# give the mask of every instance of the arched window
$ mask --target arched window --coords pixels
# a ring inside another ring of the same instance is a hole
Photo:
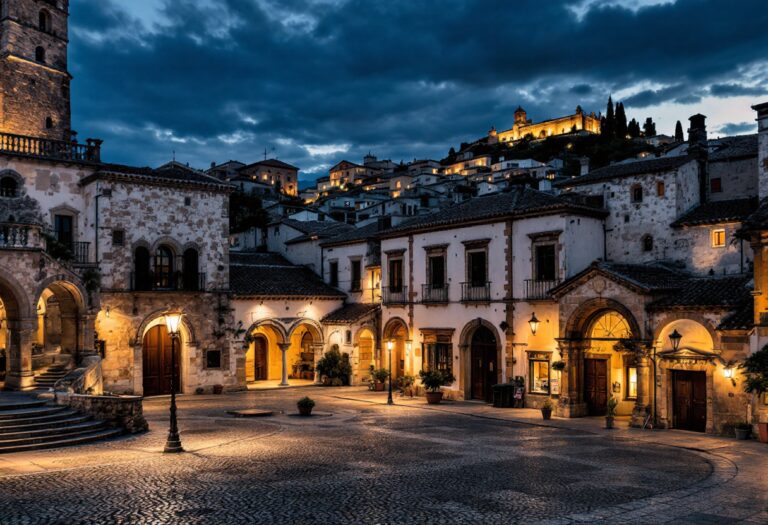
[[[44,9],[39,12],[39,30],[45,32],[51,32],[52,27],[51,26],[51,18],[50,13]]]
[[[193,248],[188,248],[183,255],[183,262],[184,266],[183,271],[183,280],[184,290],[191,291],[198,291],[201,287],[201,275],[199,272],[199,258],[197,250]]]
[[[642,239],[643,252],[649,252],[653,251],[653,237],[650,235],[645,235]]]
[[[155,253],[154,262],[155,279],[154,277],[155,286],[160,289],[169,289],[174,288],[174,283],[173,274],[174,270],[173,257],[173,251],[167,246],[161,245]]]
[[[133,289],[139,291],[150,290],[152,286],[152,282],[150,270],[150,254],[148,249],[144,247],[136,247],[134,254],[134,258]]]
[[[46,53],[44,48],[40,46],[38,46],[35,51],[35,60],[40,63],[45,63],[45,57]]]
[[[52,129],[53,127],[53,121],[52,117],[48,116],[50,117],[46,117],[45,124],[46,129]]]
[[[6,176],[0,179],[0,197],[16,197],[18,190],[18,183],[14,178]]]

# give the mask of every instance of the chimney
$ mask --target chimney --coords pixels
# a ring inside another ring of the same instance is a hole
[[[708,151],[706,125],[705,123],[706,117],[700,113],[689,117],[690,125],[688,132],[688,155],[698,162],[700,203],[706,203],[708,199],[709,185],[709,180],[707,170]]]
[[[760,200],[768,197],[768,101],[751,107],[757,112],[758,132],[758,192]]]

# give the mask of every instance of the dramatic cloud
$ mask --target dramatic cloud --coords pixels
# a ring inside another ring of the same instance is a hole
[[[343,157],[358,161],[367,151],[397,161],[421,157],[441,158],[451,146],[481,136],[493,125],[500,129],[510,127],[514,110],[521,103],[535,120],[571,113],[578,103],[588,111],[603,111],[608,93],[624,100],[630,118],[655,117],[661,129],[671,132],[675,121],[701,111],[710,117],[709,127],[724,132],[729,123],[753,120],[749,104],[759,102],[768,84],[768,13],[763,0],[742,0],[726,4],[716,0],[561,0],[557,1],[451,0],[290,0],[143,0],[132,2],[71,0],[71,38],[75,127],[84,135],[105,138],[105,155],[112,161],[155,165],[175,157],[200,167],[230,159],[254,161],[266,152],[303,168],[305,179],[312,179]],[[717,112],[704,105],[716,101]]]
[[[741,134],[744,133],[753,132],[756,130],[756,126],[754,122],[743,122],[739,123],[729,123],[722,126],[718,130],[720,134],[725,135]]]

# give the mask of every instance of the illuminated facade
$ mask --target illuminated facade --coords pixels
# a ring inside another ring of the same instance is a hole
[[[600,134],[600,117],[593,113],[585,114],[579,105],[574,114],[566,116],[535,123],[528,119],[526,112],[521,106],[514,113],[514,123],[511,129],[497,132],[494,128],[489,134],[489,142],[513,142],[528,137],[535,139],[542,139],[547,137],[577,132],[586,132],[596,134]]]

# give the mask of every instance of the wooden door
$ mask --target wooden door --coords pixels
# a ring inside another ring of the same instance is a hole
[[[673,426],[678,429],[702,432],[706,431],[706,372],[681,371],[675,370],[673,374]]]
[[[268,378],[267,373],[267,357],[268,349],[267,340],[262,337],[256,337],[254,341],[255,348],[254,357],[254,380],[265,380]]]
[[[497,360],[496,351],[497,351],[495,338],[491,332],[484,328],[480,328],[476,332],[472,340],[470,354],[471,352],[471,396],[475,399],[481,399],[490,402],[493,400],[493,395],[492,386],[497,383]]]
[[[585,359],[584,374],[584,391],[585,401],[587,405],[588,414],[592,416],[605,415],[607,407],[608,388],[607,365],[607,360],[593,359]]]
[[[143,383],[144,396],[171,394],[172,382],[173,374],[171,354],[171,339],[164,325],[158,325],[148,330],[143,340],[143,359],[142,363]],[[177,346],[176,351],[176,367],[177,379],[179,372],[179,350]],[[179,393],[179,384],[176,384],[176,392]]]

